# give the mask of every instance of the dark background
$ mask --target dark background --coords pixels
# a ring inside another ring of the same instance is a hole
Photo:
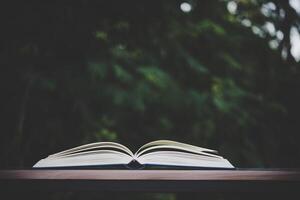
[[[174,0],[152,1],[81,0],[71,1],[12,1],[1,2],[0,55],[1,77],[0,168],[4,169],[21,168],[29,168],[40,159],[50,154],[85,143],[100,141],[114,141],[119,142],[135,150],[146,142],[159,139],[170,139],[219,150],[220,154],[231,161],[237,168],[296,168],[300,166],[299,128],[300,76],[299,63],[291,53],[291,29],[299,33],[300,27],[300,16],[287,0],[199,1],[184,1],[192,7],[190,11],[184,9],[183,1]],[[177,196],[152,195],[148,198],[173,199]]]

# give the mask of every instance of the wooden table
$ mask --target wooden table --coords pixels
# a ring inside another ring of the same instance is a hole
[[[296,170],[0,170],[0,187],[2,191],[95,191],[107,192],[122,191],[163,192],[199,192],[212,193],[217,192],[228,193],[237,192],[241,193],[245,192],[250,193],[254,192],[271,193],[294,193],[299,195],[300,191],[300,171]]]

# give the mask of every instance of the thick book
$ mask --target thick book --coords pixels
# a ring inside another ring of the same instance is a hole
[[[42,159],[35,164],[32,168],[107,168],[120,168],[122,167],[135,169],[144,168],[154,169],[157,168],[167,168],[165,169],[173,168],[177,169],[186,168],[194,168],[217,169],[221,168],[226,169],[234,169],[234,167],[228,160],[217,154],[216,150],[209,149],[170,140],[158,140],[146,144],[139,148],[135,154],[125,146],[118,143],[110,142],[100,142],[87,144],[63,151],[50,155],[46,158]]]

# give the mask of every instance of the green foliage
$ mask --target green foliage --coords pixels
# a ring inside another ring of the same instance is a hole
[[[168,74],[167,74],[162,70],[156,67],[140,67],[139,69],[138,67],[138,72],[142,74],[145,80],[151,85],[161,90],[167,90],[171,85],[171,79]]]
[[[197,25],[193,24],[193,27],[195,27],[195,31],[201,34],[203,32],[211,33],[216,35],[217,36],[222,36],[226,34],[226,30],[224,28],[213,21],[208,19],[207,19],[200,21]]]
[[[0,53],[1,63],[4,69],[5,92],[3,113],[7,121],[2,129],[1,144],[1,167],[29,167],[42,157],[54,152],[83,143],[101,141],[118,141],[134,149],[146,142],[158,139],[173,139],[197,145],[218,149],[220,154],[232,161],[237,167],[299,167],[300,163],[295,157],[300,156],[297,118],[299,109],[299,65],[290,54],[289,31],[292,26],[299,26],[299,17],[285,1],[274,0],[277,11],[270,11],[269,17],[260,11],[267,1],[237,1],[237,11],[230,14],[227,9],[227,1],[191,1],[192,11],[184,14],[180,9],[180,1],[166,1],[158,2],[148,1],[129,2],[91,1],[66,2],[44,6],[42,2],[31,6],[25,3],[19,5],[25,16],[21,17],[13,5],[8,5],[6,16],[15,15],[15,20],[11,26],[3,27],[3,48]],[[267,45],[275,38],[264,27],[265,22],[273,22],[276,32],[281,31],[284,35],[284,39],[278,41],[278,48],[272,49]],[[286,17],[280,16],[280,8],[285,11]],[[286,59],[281,56],[282,51],[287,51]],[[244,23],[246,18],[251,24]]]

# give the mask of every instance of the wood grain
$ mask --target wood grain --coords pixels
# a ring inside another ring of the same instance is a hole
[[[257,180],[266,181],[270,180],[287,181],[300,181],[300,171],[266,170],[196,170],[4,170],[0,171],[0,179],[36,180],[40,179],[47,180],[120,180],[190,180],[224,180],[250,181]]]
[[[232,193],[241,192],[246,192],[250,193],[254,192],[265,193],[296,193],[299,197],[300,185],[300,171],[296,170],[4,170],[0,171],[0,188],[4,191],[24,191],[33,190],[44,191],[64,191],[68,190],[75,191],[137,191],[164,192],[183,192],[187,191],[192,192],[228,192]]]

